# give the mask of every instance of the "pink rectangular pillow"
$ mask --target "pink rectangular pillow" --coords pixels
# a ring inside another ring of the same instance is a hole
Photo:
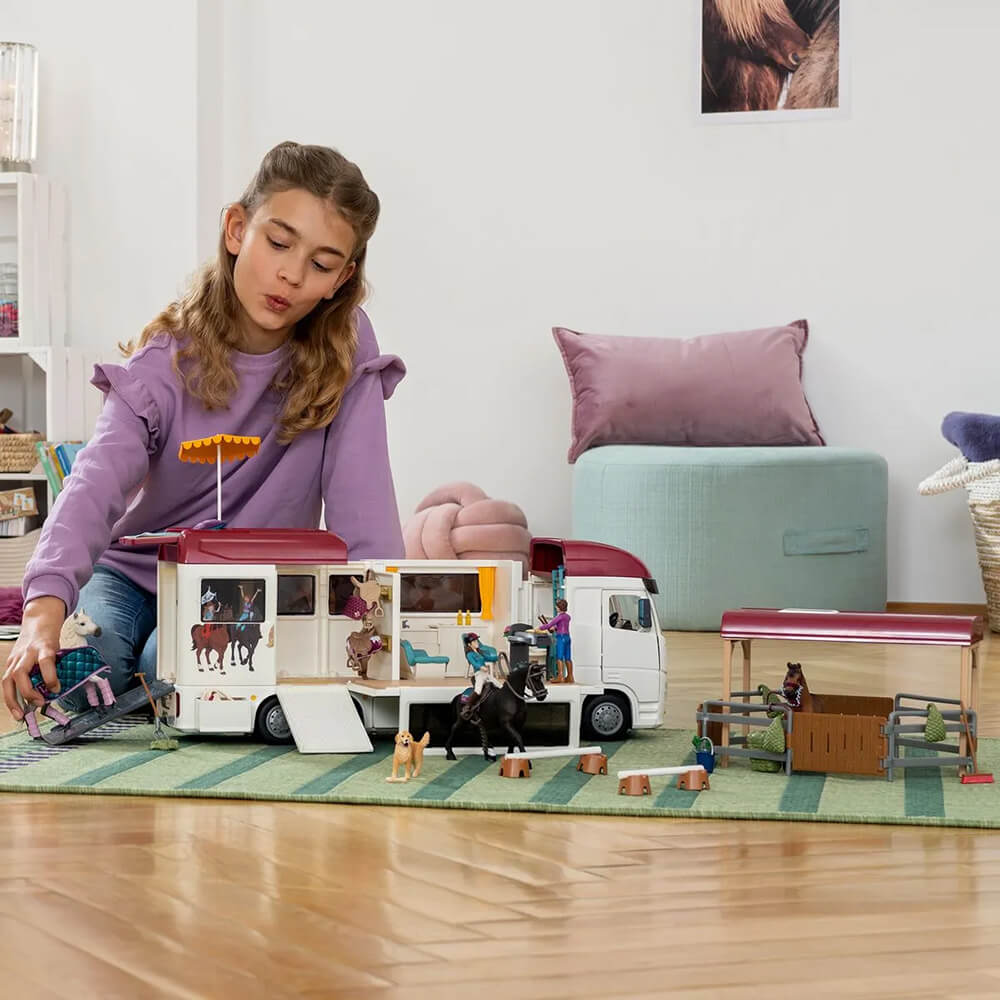
[[[610,444],[704,446],[825,445],[801,385],[802,355],[808,336],[808,322],[800,320],[785,326],[676,339],[594,335],[557,327],[552,330],[569,375],[573,404],[570,464],[589,448]]]

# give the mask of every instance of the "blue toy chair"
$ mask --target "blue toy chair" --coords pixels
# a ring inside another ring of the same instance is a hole
[[[416,667],[420,664],[443,664],[446,668],[450,657],[441,655],[429,655],[426,650],[414,648],[410,642],[404,639],[400,643],[400,644],[410,670],[416,675]]]

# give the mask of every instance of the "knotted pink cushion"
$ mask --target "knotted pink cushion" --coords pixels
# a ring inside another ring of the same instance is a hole
[[[481,488],[470,483],[458,482],[441,486],[422,500],[413,515],[402,528],[407,558],[490,560],[508,559],[520,561],[526,575],[529,562],[531,536],[523,511],[513,503],[489,498]]]

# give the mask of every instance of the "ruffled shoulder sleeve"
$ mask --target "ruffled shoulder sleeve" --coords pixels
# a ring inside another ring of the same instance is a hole
[[[347,392],[365,375],[376,373],[381,377],[382,397],[385,401],[391,397],[396,387],[406,374],[405,363],[395,354],[381,354],[372,325],[366,313],[360,308],[357,313],[358,342],[353,373],[347,387]]]
[[[157,338],[131,358],[126,365],[112,364],[95,364],[91,383],[107,397],[112,392],[146,425],[149,435],[148,450],[151,455],[157,451],[162,430],[170,408],[169,382],[175,379],[171,366],[169,342],[163,338]]]
[[[116,364],[94,365],[94,375],[90,382],[107,396],[112,390],[128,406],[130,410],[146,424],[149,434],[149,451],[153,453],[160,434],[161,422],[159,409],[148,388],[124,367]]]

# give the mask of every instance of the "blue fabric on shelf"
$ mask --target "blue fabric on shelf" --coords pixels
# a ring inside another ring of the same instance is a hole
[[[1000,457],[1000,416],[986,414],[952,411],[944,417],[941,429],[944,437],[958,448],[966,459],[973,462],[983,462]]]

